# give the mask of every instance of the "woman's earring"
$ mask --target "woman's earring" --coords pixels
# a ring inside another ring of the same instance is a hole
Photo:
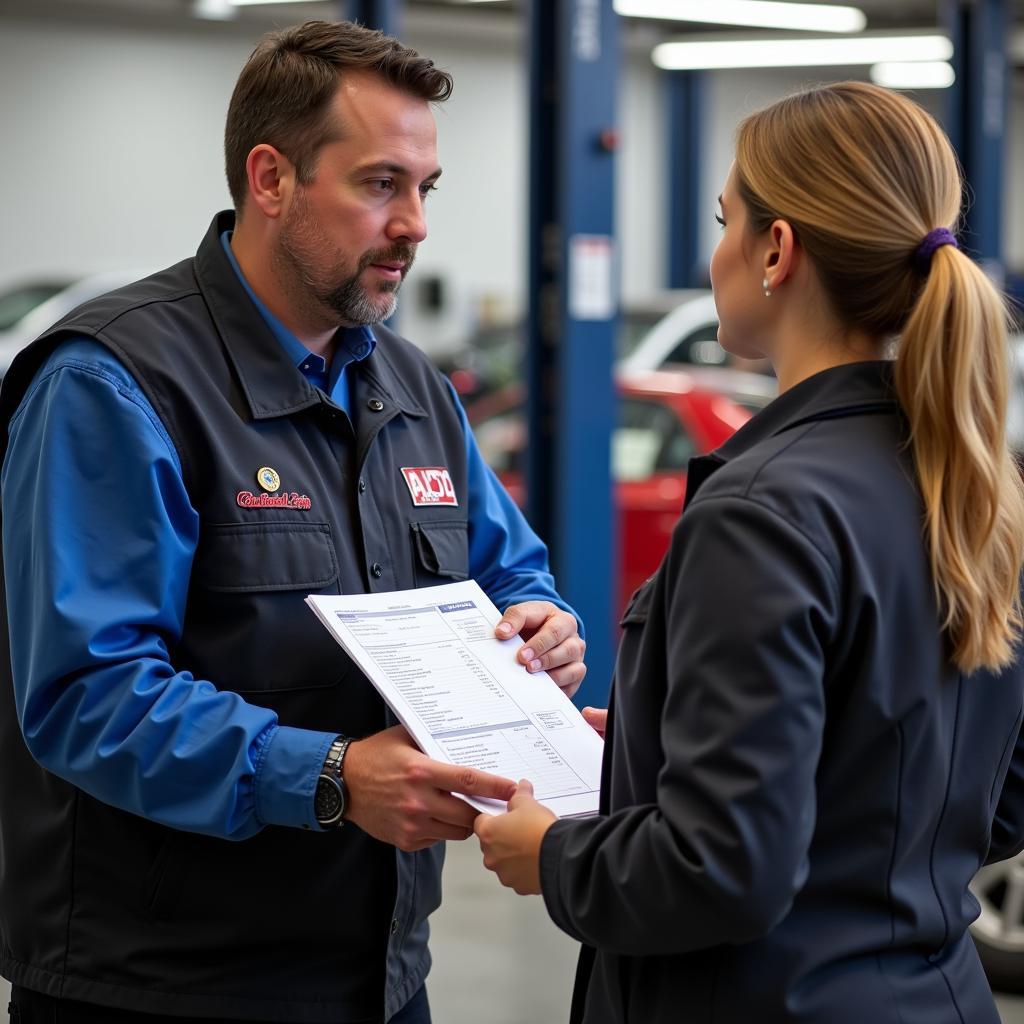
[[[762,283],[762,287],[766,298],[771,296],[772,294],[767,277],[765,277]]]

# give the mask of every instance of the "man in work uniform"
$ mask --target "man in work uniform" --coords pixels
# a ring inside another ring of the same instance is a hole
[[[305,595],[397,590],[474,577],[504,613],[498,635],[527,637],[518,655],[527,672],[545,668],[571,693],[585,672],[576,620],[554,591],[543,547],[482,461],[452,389],[417,349],[382,326],[425,232],[424,201],[439,176],[431,105],[451,92],[450,76],[393,39],[351,24],[312,22],[265,38],[240,74],[226,120],[227,171],[236,212],[216,216],[195,257],[73,312],[17,359],[4,382],[3,552],[9,647],[0,668],[0,970],[13,982],[12,1015],[22,1022],[218,1020],[426,1023],[427,915],[439,905],[443,840],[469,836],[475,812],[452,792],[506,798],[513,781],[433,762],[417,750],[370,685],[304,604]]]

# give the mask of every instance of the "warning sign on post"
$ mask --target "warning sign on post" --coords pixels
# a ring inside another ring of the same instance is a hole
[[[569,244],[569,314],[576,320],[602,321],[610,320],[615,314],[613,280],[614,248],[611,236],[578,234],[571,237]]]

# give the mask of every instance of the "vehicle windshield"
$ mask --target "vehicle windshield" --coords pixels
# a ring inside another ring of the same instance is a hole
[[[9,330],[33,309],[66,287],[69,282],[38,282],[0,292],[0,330]]]
[[[623,358],[633,352],[639,343],[665,314],[657,310],[633,311],[624,308],[620,313],[616,343],[618,357]]]

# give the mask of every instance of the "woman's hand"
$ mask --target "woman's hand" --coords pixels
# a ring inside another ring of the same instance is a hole
[[[607,721],[607,709],[601,709],[590,707],[584,707],[581,713],[586,722],[604,739],[605,736]]]
[[[481,814],[476,818],[474,829],[480,842],[485,867],[495,872],[503,885],[512,888],[520,895],[540,894],[539,860],[541,843],[545,834],[557,816],[534,799],[532,784],[526,780],[521,780],[514,795],[508,802],[508,813],[496,816]]]

